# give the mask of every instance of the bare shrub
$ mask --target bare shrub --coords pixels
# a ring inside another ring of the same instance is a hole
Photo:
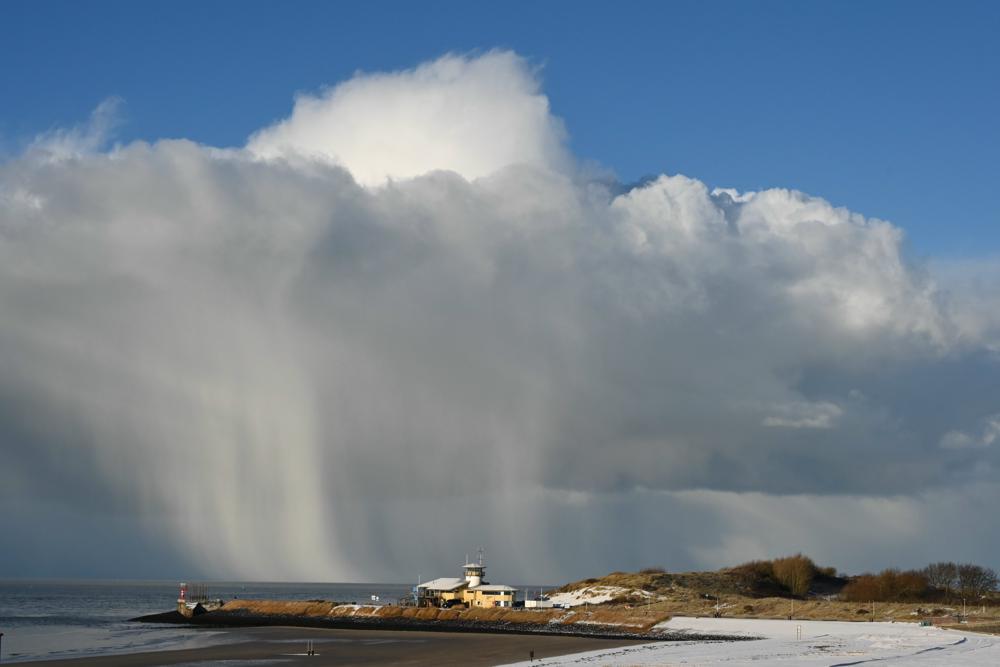
[[[843,600],[861,602],[870,600],[885,601],[919,601],[926,598],[929,592],[927,579],[923,572],[913,571],[903,571],[893,568],[889,568],[876,575],[872,574],[866,574],[853,578],[840,593]]]
[[[665,568],[661,567],[647,567],[640,570],[640,574],[648,574],[646,575],[655,574],[665,574],[666,572]]]
[[[805,595],[808,591],[816,570],[815,565],[811,559],[801,554],[783,558],[775,559],[772,563],[774,578],[794,595],[799,596]]]
[[[735,577],[738,584],[746,588],[752,589],[766,582],[774,581],[774,573],[772,561],[762,560],[757,560],[741,564],[729,570]]]
[[[926,598],[929,592],[929,586],[926,576],[921,572],[913,570],[909,570],[898,573],[895,583],[894,600],[905,601],[918,601]]]
[[[870,600],[881,599],[877,576],[868,573],[852,578],[839,594],[843,600],[857,602],[862,602]]]

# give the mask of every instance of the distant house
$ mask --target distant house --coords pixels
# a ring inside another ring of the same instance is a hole
[[[530,598],[526,598],[523,605],[527,608],[551,608],[555,606],[548,596],[539,593],[536,597]]]
[[[506,585],[494,584],[484,581],[485,566],[480,552],[479,563],[468,563],[463,566],[465,578],[439,578],[417,585],[418,601],[419,606],[442,606],[447,607],[460,605],[471,608],[476,607],[512,607],[517,589]]]

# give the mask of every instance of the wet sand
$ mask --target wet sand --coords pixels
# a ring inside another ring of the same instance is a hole
[[[600,639],[575,637],[407,631],[346,630],[279,627],[265,627],[232,630],[233,643],[220,644],[201,648],[31,662],[22,664],[34,666],[91,667],[145,667],[159,665],[206,665],[221,661],[229,665],[339,665],[455,665],[484,666],[527,660],[531,651],[538,658],[645,643],[649,641]],[[317,656],[305,656],[306,641],[312,641]]]

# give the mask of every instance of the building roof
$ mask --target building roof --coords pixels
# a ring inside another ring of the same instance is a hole
[[[468,582],[463,578],[438,578],[418,585],[418,588],[422,588],[430,590],[450,591],[464,586]]]
[[[505,585],[501,585],[481,584],[481,585],[470,587],[469,590],[492,591],[515,591],[518,589]]]

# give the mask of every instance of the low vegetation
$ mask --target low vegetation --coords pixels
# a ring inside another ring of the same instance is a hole
[[[753,597],[781,596],[803,597],[812,592],[822,594],[836,593],[847,583],[845,579],[838,577],[834,567],[819,567],[808,557],[800,554],[776,559],[752,561],[720,571],[735,576],[740,585],[743,594]]]
[[[876,601],[887,602],[908,602],[929,600],[931,590],[927,579],[921,572],[913,570],[903,571],[890,567],[877,574],[865,574],[852,578],[840,593],[841,600],[860,602]]]
[[[973,564],[958,564],[951,562],[940,562],[929,565],[922,570],[909,570],[903,571],[893,568],[886,569],[877,574],[865,574],[852,578],[841,592],[841,598],[850,601],[905,601],[912,602],[927,601],[954,602],[961,599],[975,603],[989,599],[992,604],[997,586],[997,575],[992,569]]]
[[[835,567],[818,565],[808,556],[797,554],[771,560],[757,560],[712,572],[671,573],[662,568],[645,568],[638,572],[615,572],[600,578],[590,578],[569,584],[556,591],[567,593],[616,587],[622,591],[602,606],[641,609],[674,615],[841,620],[889,620],[906,621],[929,620],[941,624],[968,620],[977,630],[1000,626],[1000,596],[997,592],[997,575],[993,570],[975,564],[935,563],[920,570],[902,570],[894,568],[854,576],[840,575]]]
[[[365,605],[345,604],[329,601],[232,600],[223,606],[221,612],[252,614],[260,616],[334,619],[343,618],[411,619],[421,621],[462,621],[486,623],[541,625],[557,624],[563,626],[609,626],[642,633],[670,616],[666,613],[613,606],[595,606],[585,610],[546,609],[532,610],[513,608],[460,608],[444,609],[432,607],[405,607],[393,605]]]
[[[996,572],[980,565],[938,562],[919,570],[890,569],[853,576],[839,575],[834,567],[820,566],[802,553],[775,559],[752,561],[716,571],[673,573],[661,567],[648,567],[636,572],[614,572],[604,577],[583,579],[551,592],[573,594],[562,599],[575,599],[579,605],[569,609],[538,609],[500,608],[448,609],[339,604],[320,600],[293,602],[235,600],[226,604],[222,611],[315,617],[369,617],[423,621],[465,621],[498,624],[546,624],[617,627],[630,632],[645,632],[660,622],[676,615],[868,621],[929,621],[944,626],[961,623],[963,628],[986,632],[1000,631],[1000,597]]]

